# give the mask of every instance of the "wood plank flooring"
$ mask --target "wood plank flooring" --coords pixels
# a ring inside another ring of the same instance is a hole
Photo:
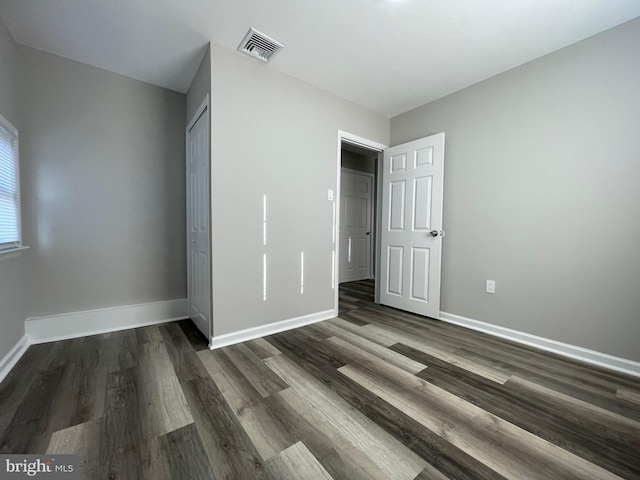
[[[0,386],[0,453],[77,453],[84,479],[265,479],[372,480],[395,479],[640,479],[640,380],[452,325],[373,304],[372,282],[356,282],[340,286],[340,318],[209,352],[205,341],[190,320],[31,347]]]

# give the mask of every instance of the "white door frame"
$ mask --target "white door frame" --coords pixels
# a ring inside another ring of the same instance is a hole
[[[208,339],[210,347],[213,337],[213,257],[211,211],[209,206],[209,262],[210,266],[209,271],[209,284],[210,288],[209,303],[209,337]],[[190,280],[189,235],[189,191],[190,184],[188,175],[186,175],[186,209],[187,221],[186,238],[187,272],[187,298],[189,309],[191,309],[191,302],[190,293],[191,289],[189,284]],[[188,140],[188,133],[206,110],[208,128],[211,129],[210,100],[208,93],[203,100],[188,123],[185,130],[185,139]],[[210,132],[207,136],[209,145],[209,180],[211,179],[211,137]],[[189,143],[186,141],[185,152],[185,168],[188,173],[189,151]],[[208,190],[208,203],[211,207],[211,182],[209,181]]]
[[[339,265],[339,245],[338,232],[340,224],[340,198],[341,172],[342,168],[341,161],[341,151],[342,143],[348,143],[366,148],[378,152],[378,166],[377,171],[381,173],[382,153],[389,146],[342,130],[338,130],[337,147],[336,178],[337,191],[334,197],[333,207],[335,212],[333,230],[333,242],[334,250],[332,284],[334,291],[334,313],[337,317],[339,310],[339,287],[338,283]],[[381,196],[377,194],[377,205],[376,238],[379,238]],[[379,242],[376,242],[375,264],[379,264]],[[380,193],[380,179],[381,175],[377,174],[376,190]],[[375,301],[379,301],[378,282],[376,282]]]

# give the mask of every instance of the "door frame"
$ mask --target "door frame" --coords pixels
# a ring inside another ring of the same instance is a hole
[[[371,178],[371,184],[372,190],[370,200],[370,215],[371,237],[370,264],[370,275],[369,279],[375,278],[374,270],[375,262],[375,249],[374,247],[376,244],[375,240],[377,235],[377,225],[375,212],[378,210],[374,208],[374,197],[373,193],[376,192],[377,197],[377,185],[375,181],[377,177],[376,173],[365,172],[353,169],[342,167],[341,170],[341,176],[343,172],[365,176]],[[340,276],[338,270],[338,286],[340,283]],[[341,189],[338,189],[338,195],[342,194]],[[341,196],[338,202],[341,203]]]
[[[341,155],[341,148],[343,142],[366,148],[378,152],[376,184],[376,191],[380,193],[381,182],[382,152],[390,146],[338,129],[337,142],[336,183],[336,192],[333,203],[334,212],[333,237],[333,245],[332,286],[334,289],[334,314],[337,316],[339,312],[339,285],[338,281],[340,252],[339,249],[339,240],[338,233],[340,224],[341,172],[342,168]],[[376,207],[377,216],[376,221],[376,238],[379,238],[380,232],[381,196],[377,194]],[[380,258],[379,242],[376,242],[374,264],[378,265]],[[379,303],[379,282],[376,282],[375,295],[375,302]]]
[[[209,284],[210,288],[209,303],[209,334],[208,339],[210,348],[213,340],[213,255],[211,211],[211,132],[207,135],[208,141],[208,164],[209,179],[207,191],[209,210],[209,237],[208,241],[209,247]],[[211,130],[210,99],[208,92],[199,106],[185,128],[185,173],[188,173],[189,153],[189,144],[188,140],[189,132],[204,113],[207,117],[207,127]],[[187,303],[189,310],[191,314],[190,262],[189,241],[189,207],[190,183],[188,175],[185,174],[186,200],[186,234],[185,238],[186,244],[187,274]]]

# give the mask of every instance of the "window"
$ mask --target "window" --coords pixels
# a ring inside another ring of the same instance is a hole
[[[13,249],[21,247],[20,208],[19,181],[18,142],[18,130],[0,114],[0,251]]]

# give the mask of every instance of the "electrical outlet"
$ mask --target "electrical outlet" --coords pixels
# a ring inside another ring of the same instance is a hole
[[[334,199],[334,192],[331,188],[330,190],[329,188],[327,198],[328,196],[328,201],[333,201]]]
[[[495,294],[496,288],[496,282],[493,280],[486,280],[486,293],[493,294]]]

